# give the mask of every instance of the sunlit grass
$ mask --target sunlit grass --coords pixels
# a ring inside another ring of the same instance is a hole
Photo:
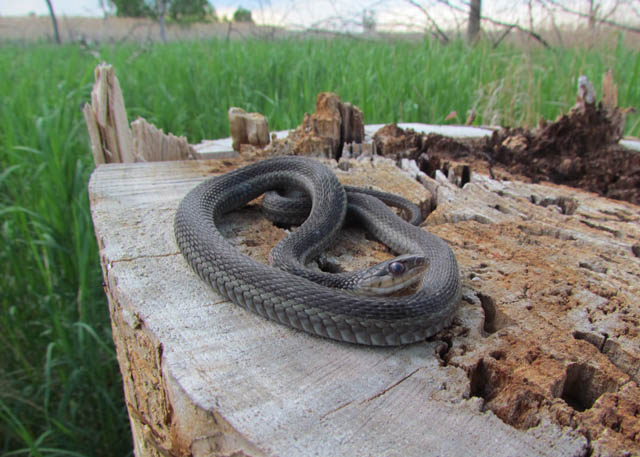
[[[228,135],[226,112],[231,105],[266,114],[273,129],[291,128],[300,123],[304,112],[313,112],[316,93],[330,90],[362,108],[367,123],[406,122],[442,123],[452,110],[459,116],[449,122],[463,123],[472,107],[477,113],[475,124],[536,125],[541,116],[552,119],[575,104],[577,77],[585,73],[599,90],[603,73],[611,67],[620,86],[620,105],[625,106],[638,105],[640,98],[639,55],[621,46],[606,53],[581,49],[559,50],[532,49],[527,51],[510,47],[493,48],[481,45],[471,49],[460,41],[446,46],[428,40],[422,43],[397,42],[392,44],[353,40],[299,41],[283,41],[173,43],[165,47],[153,45],[140,54],[135,47],[102,48],[101,58],[115,65],[122,85],[130,114],[143,116],[167,130],[185,135],[193,142],[201,139]],[[631,119],[626,133],[638,135],[640,131]]]
[[[130,120],[141,115],[168,132],[187,136],[190,142],[228,135],[227,110],[231,105],[266,114],[272,129],[288,129],[299,124],[305,112],[313,112],[317,92],[332,91],[363,109],[366,123],[409,122],[443,123],[450,111],[458,113],[451,123],[463,123],[470,109],[477,111],[476,124],[535,125],[541,116],[553,118],[574,105],[577,76],[585,73],[599,89],[603,71],[614,68],[621,106],[640,106],[640,66],[638,53],[620,46],[609,51],[521,49],[480,45],[470,48],[460,41],[444,46],[430,41],[389,43],[340,39],[336,40],[262,41],[215,41],[144,45],[125,44],[97,47],[98,56],[75,46],[1,46],[0,56],[0,338],[0,455],[56,455],[123,456],[131,453],[130,434],[114,352],[86,189],[93,166],[80,107],[89,99],[95,65],[103,60],[114,65],[123,90]],[[628,120],[627,134],[640,135],[638,116]]]

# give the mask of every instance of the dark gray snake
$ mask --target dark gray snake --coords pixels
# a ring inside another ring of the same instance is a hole
[[[216,291],[235,303],[271,320],[317,335],[347,342],[369,345],[388,346],[412,343],[424,340],[450,324],[455,314],[461,293],[459,272],[455,255],[445,242],[433,234],[407,223],[376,198],[365,196],[360,203],[349,201],[350,210],[357,211],[367,230],[398,253],[420,253],[427,257],[430,265],[417,292],[411,295],[386,297],[361,296],[322,285],[300,276],[259,262],[240,252],[223,237],[217,225],[225,214],[244,205],[269,190],[291,187],[302,190],[312,198],[312,209],[306,221],[274,249],[279,257],[295,256],[291,269],[304,264],[325,249],[340,229],[347,210],[347,194],[333,173],[325,166],[309,158],[289,156],[265,160],[204,181],[188,193],[178,207],[174,223],[176,241],[184,257],[196,273]]]

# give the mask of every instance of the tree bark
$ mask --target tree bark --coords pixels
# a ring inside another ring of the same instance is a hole
[[[470,4],[469,17],[468,27],[467,32],[467,37],[469,44],[475,41],[480,31],[481,9],[481,0],[471,0]]]
[[[495,25],[499,25],[505,27],[513,28],[523,32],[529,35],[538,41],[547,48],[551,47],[547,41],[543,37],[537,33],[533,31],[521,26],[517,23],[511,23],[505,22],[491,18],[492,17],[482,16],[479,8],[478,12],[480,19],[488,22]],[[467,11],[460,6],[450,3],[449,0],[436,0],[440,3],[448,6],[454,10],[463,12]],[[472,0],[472,2],[478,1],[479,4],[481,2],[478,0]],[[546,0],[553,3],[554,3],[554,0]]]
[[[589,8],[588,27],[590,32],[594,32],[596,25],[596,13],[598,8],[595,4],[594,0],[589,0]]]
[[[157,0],[157,5],[158,21],[160,29],[160,34],[162,42],[166,44],[167,42],[166,32],[165,25],[165,18],[167,7],[165,0]]]
[[[51,1],[52,0],[46,0],[47,5],[49,10],[54,32],[54,37],[57,44],[61,44],[61,41],[58,28],[57,21]]]

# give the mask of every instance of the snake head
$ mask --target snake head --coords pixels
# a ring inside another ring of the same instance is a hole
[[[419,281],[429,266],[429,261],[424,255],[406,254],[380,263],[364,270],[360,273],[352,292],[362,295],[388,295],[401,290],[405,289]]]

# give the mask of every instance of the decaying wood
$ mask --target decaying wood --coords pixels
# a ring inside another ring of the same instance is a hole
[[[387,125],[377,131],[373,136],[378,154],[398,160],[407,159],[415,160],[420,170],[431,177],[448,162],[474,163],[474,171],[482,170],[492,175],[495,171],[509,180],[515,177],[537,181],[549,181],[581,188],[609,197],[640,204],[640,156],[636,151],[620,145],[625,122],[625,115],[631,109],[617,107],[617,89],[610,71],[603,76],[601,102],[597,98],[593,85],[586,77],[579,77],[577,103],[569,112],[559,116],[553,121],[541,120],[536,129],[508,128],[496,129],[493,134],[482,139],[468,140],[418,132],[411,129],[402,129],[393,124]]]
[[[610,69],[603,75],[602,82],[602,100],[601,98],[602,108],[606,111],[607,116],[611,123],[613,132],[613,137],[620,139],[623,137],[627,112],[634,111],[632,108],[622,108],[618,106],[618,88],[614,81],[613,71]]]
[[[618,91],[617,86],[614,81],[613,72],[610,68],[603,76],[602,81],[602,102],[603,106],[609,110],[612,110],[618,108]]]
[[[232,141],[232,146],[235,151],[241,152],[241,145],[250,145],[259,148],[264,147],[270,143],[268,122],[265,116],[259,113],[246,113],[243,109],[236,107],[231,107],[228,111],[228,116]]]
[[[123,98],[119,83],[112,65],[100,64],[95,68],[95,83],[91,95],[91,103],[84,106],[83,111],[90,136],[92,152],[96,164],[122,162],[135,162],[132,134],[128,122]]]
[[[396,124],[388,124],[377,131],[373,137],[378,154],[391,158],[397,161],[408,160],[413,162],[417,170],[433,178],[437,170],[451,171],[452,175],[450,178],[462,185],[468,182],[470,173],[468,165],[456,163],[457,157],[467,155],[470,151],[470,147],[466,144],[453,138],[434,133],[424,134],[411,129],[402,129]],[[446,155],[447,159],[441,159],[442,155]]]
[[[91,210],[97,236],[117,348],[138,457],[166,455],[323,456],[383,455],[412,456],[565,456],[638,454],[640,425],[637,413],[640,408],[639,284],[640,266],[635,247],[640,236],[640,207],[560,186],[495,181],[475,173],[462,190],[437,171],[435,181],[417,171],[418,179],[430,189],[438,205],[425,227],[445,239],[452,247],[460,263],[464,297],[455,324],[427,342],[400,348],[374,349],[324,340],[268,321],[224,300],[195,276],[178,251],[173,236],[173,219],[178,202],[207,175],[223,173],[246,163],[240,159],[98,166],[90,181]],[[406,196],[425,207],[431,197],[423,186],[395,167],[395,160],[376,158],[372,160],[344,160],[331,166],[342,182],[372,186]],[[286,233],[265,220],[256,206],[232,213],[224,229],[242,251],[265,262],[270,249]],[[391,254],[355,227],[345,230],[321,263],[337,263],[347,268],[388,258]]]
[[[560,115],[553,121],[542,120],[537,128],[530,131],[522,128],[506,128],[496,132],[475,150],[487,157],[494,163],[508,166],[511,171],[536,180],[550,180],[554,182],[583,188],[613,198],[640,203],[640,176],[637,172],[640,162],[640,155],[617,144],[622,137],[627,109],[616,106],[617,100],[617,90],[611,73],[607,72],[603,78],[602,102],[598,102],[592,84],[583,75],[579,79],[577,103],[568,113]]]
[[[274,141],[268,149],[269,153],[274,155],[289,154],[338,159],[340,157],[345,144],[354,143],[362,143],[364,139],[364,120],[362,112],[358,107],[347,102],[342,102],[338,94],[328,93],[319,93],[316,99],[316,111],[311,115],[305,113],[302,124],[292,131],[287,139]]]
[[[172,134],[166,134],[162,131],[142,118],[139,118],[131,123],[131,127],[133,134],[135,155],[138,161],[161,161],[184,160],[195,157],[195,152],[193,148],[187,141],[185,137],[178,137]]]

